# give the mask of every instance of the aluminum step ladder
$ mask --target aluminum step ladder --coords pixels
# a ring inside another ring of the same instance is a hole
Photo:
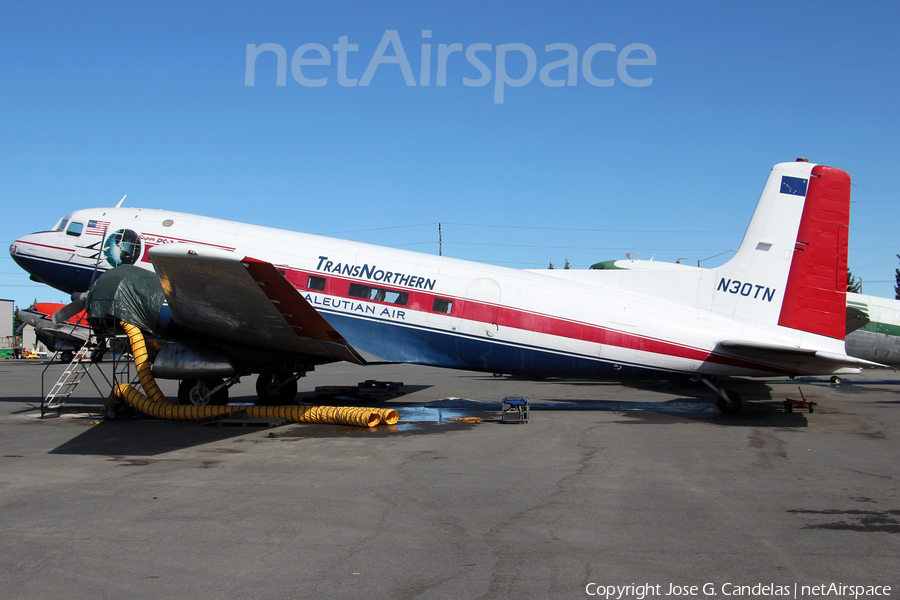
[[[41,402],[41,417],[55,409],[59,415],[62,407],[86,374],[91,365],[91,354],[97,346],[89,342],[83,345],[68,364],[58,380],[53,386],[47,396]]]

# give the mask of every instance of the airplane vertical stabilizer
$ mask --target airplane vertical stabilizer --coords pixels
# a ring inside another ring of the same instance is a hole
[[[768,325],[775,325],[842,340],[845,332],[847,254],[850,190],[850,176],[839,169],[799,161],[794,163],[783,163],[773,167],[739,250],[729,262],[714,271],[715,290],[712,296],[711,310]]]

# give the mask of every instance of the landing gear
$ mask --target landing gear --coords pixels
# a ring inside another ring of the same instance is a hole
[[[228,401],[228,389],[223,384],[223,380],[219,378],[214,379],[198,380],[183,380],[179,382],[178,395],[178,404],[202,406],[207,405],[225,405]]]
[[[739,394],[732,390],[725,390],[717,385],[717,379],[713,376],[700,376],[700,380],[706,385],[718,394],[719,398],[717,404],[718,408],[723,414],[730,415],[738,413],[742,407],[742,400]]]
[[[66,364],[71,363],[74,357],[74,352],[66,350],[60,353],[60,362]]]
[[[259,374],[256,384],[256,390],[260,403],[264,405],[281,405],[291,403],[296,395],[298,390],[297,380],[299,375],[287,373],[267,372]]]
[[[842,378],[838,376],[831,376],[830,381],[833,385],[840,386],[842,382]]]
[[[694,375],[685,377],[681,380],[683,384],[688,387],[702,387],[705,383],[704,379],[710,382],[714,385],[717,385],[718,379],[715,375],[705,376]]]
[[[737,393],[731,390],[727,391],[723,390],[722,394],[718,400],[717,405],[719,409],[723,414],[729,415],[738,413],[742,406],[742,399]]]

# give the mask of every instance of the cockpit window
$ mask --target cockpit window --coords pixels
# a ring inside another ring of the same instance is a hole
[[[68,223],[68,218],[62,218],[56,225],[53,229],[53,231],[63,231]]]
[[[83,230],[83,224],[79,222],[71,222],[66,230],[66,235],[76,236],[80,236]]]

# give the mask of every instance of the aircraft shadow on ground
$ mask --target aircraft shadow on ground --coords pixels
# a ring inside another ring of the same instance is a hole
[[[744,405],[738,415],[724,415],[717,409],[717,395],[705,385],[684,385],[680,382],[661,380],[606,381],[553,379],[548,381],[547,391],[555,389],[552,382],[571,387],[589,386],[594,390],[600,389],[600,398],[560,398],[548,395],[528,394],[533,418],[540,418],[540,411],[619,412],[628,419],[619,422],[625,424],[651,424],[682,423],[688,421],[730,426],[753,427],[808,427],[807,417],[802,412],[785,413],[782,400],[773,398],[772,389],[765,381],[744,379],[726,379],[720,383],[725,389],[733,389],[741,395]],[[491,404],[449,399],[426,405],[477,410]],[[626,388],[645,392],[643,400],[620,400],[616,398],[616,389]],[[498,411],[500,406],[498,401],[490,407]],[[660,400],[652,399],[655,392],[660,394]],[[490,381],[493,376],[485,376],[484,381]]]
[[[136,418],[119,421],[105,421],[99,416],[100,402],[95,405],[71,405],[64,408],[64,414],[82,414],[84,419],[94,421],[87,430],[51,451],[51,454],[101,455],[110,456],[154,456],[177,450],[218,442],[262,431],[259,427],[200,425],[195,422],[151,419],[140,416]],[[311,392],[298,395],[297,400],[305,403],[309,402],[322,405],[381,405],[379,401],[367,396],[353,397],[317,396]],[[255,395],[230,397],[229,401],[240,403],[254,403],[257,399]],[[41,398],[33,398],[32,406],[20,412],[32,412],[40,406]],[[431,386],[403,386],[406,393],[423,390]],[[309,435],[326,435],[328,431],[319,432],[314,425]],[[400,397],[404,394],[384,394],[382,400]],[[282,435],[286,428],[282,427],[271,430],[277,435]],[[351,432],[368,430],[357,428],[345,428]],[[47,420],[57,417],[48,415]]]
[[[154,456],[178,450],[227,440],[251,433],[260,431],[260,428],[219,427],[215,425],[203,426],[187,421],[168,421],[145,418],[137,418],[119,421],[104,421],[99,418],[87,430],[49,452],[49,454],[78,455],[127,456]]]
[[[342,403],[353,403],[350,405],[376,405],[384,401],[400,399],[406,396],[434,387],[430,385],[403,385],[402,388],[378,390],[376,394],[358,393],[321,394],[313,391],[297,393],[296,401],[304,403],[314,403],[324,405],[338,405]]]
[[[744,401],[744,407],[738,415],[723,415],[717,410],[715,394],[707,388],[680,386],[664,381],[627,381],[623,382],[565,381],[570,386],[609,386],[612,395],[615,386],[637,389],[651,394],[655,391],[668,395],[665,400],[634,401],[560,398],[531,398],[532,420],[540,419],[540,411],[591,412],[620,412],[623,419],[616,422],[624,425],[655,424],[673,424],[691,422],[734,427],[780,427],[800,428],[808,426],[808,414],[801,412],[785,413],[781,400],[772,399],[771,387],[764,382],[743,379],[725,382],[722,386],[737,389]],[[257,428],[201,426],[193,422],[155,420],[141,417],[125,421],[102,421],[98,418],[87,430],[50,452],[56,454],[123,456],[154,456],[177,450],[235,438],[261,431]],[[428,402],[402,402],[402,393],[387,395],[377,400],[371,397],[323,396],[308,392],[298,395],[298,401],[322,404],[380,405],[382,400],[395,400],[389,406],[406,407],[448,408],[464,414],[474,411],[484,414],[500,410],[500,403],[478,402],[459,399]],[[301,437],[329,435],[335,431],[305,431]],[[403,387],[407,395],[432,386],[420,385]],[[231,397],[232,402],[254,402],[255,396]],[[99,409],[99,404],[79,407],[86,413]],[[279,437],[288,431],[284,427],[271,430]],[[406,431],[402,428],[380,432],[389,435]],[[439,427],[434,431],[449,431],[451,428]],[[40,398],[33,398],[34,404],[40,406]]]

